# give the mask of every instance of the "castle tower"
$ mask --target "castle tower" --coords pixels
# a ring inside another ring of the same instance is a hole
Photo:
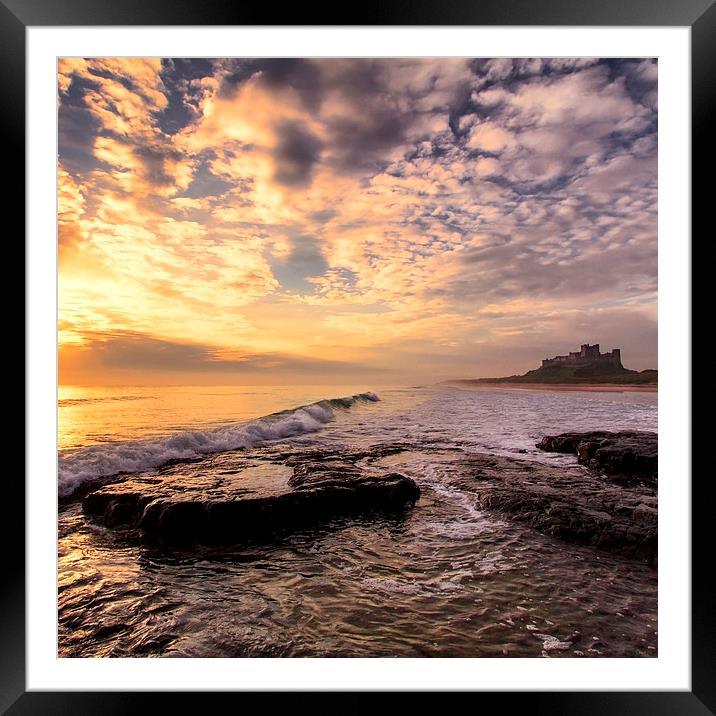
[[[569,365],[581,366],[593,363],[611,364],[618,368],[622,369],[623,367],[621,362],[620,349],[616,348],[608,353],[601,354],[599,344],[581,344],[580,351],[570,352],[566,355],[560,355],[549,358],[543,359],[542,363],[542,367]]]
[[[599,344],[589,345],[591,344],[582,344],[579,356],[584,359],[597,359],[600,355],[600,348]]]

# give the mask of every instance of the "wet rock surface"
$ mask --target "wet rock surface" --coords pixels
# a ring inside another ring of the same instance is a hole
[[[391,456],[416,449],[413,445],[389,444],[349,453],[315,448],[268,448],[250,453],[232,452],[219,454],[197,461],[176,462],[153,471],[118,478],[86,495],[81,503],[85,514],[107,526],[130,529],[132,533],[178,543],[237,544],[324,525],[337,518],[403,512],[418,500],[421,492],[413,479],[393,470]],[[462,461],[460,487],[476,495],[481,509],[493,511],[523,523],[540,532],[571,543],[594,547],[657,566],[657,486],[648,464],[650,433],[591,433],[572,433],[545,438],[539,446],[557,452],[583,451],[588,468],[607,463],[613,471],[619,466],[633,472],[605,474],[577,465],[556,465],[487,454],[471,454]],[[439,449],[425,445],[421,448],[428,453]],[[630,452],[643,458],[621,457]]]
[[[335,518],[361,514],[399,512],[412,506],[419,498],[419,489],[413,480],[401,474],[370,467],[371,460],[385,456],[386,452],[349,454],[294,449],[289,455],[267,449],[261,459],[237,456],[235,452],[215,455],[200,466],[195,462],[175,464],[108,484],[86,495],[82,502],[83,512],[108,526],[138,529],[139,533],[179,542],[236,543],[323,524]]]
[[[656,484],[658,477],[658,433],[648,432],[624,431],[620,432],[592,431],[593,432],[565,433],[554,436],[546,436],[537,444],[538,448],[549,452],[570,453],[576,454],[579,463],[594,470],[602,471],[606,474],[626,482],[644,482]]]
[[[489,455],[470,456],[464,487],[476,491],[482,508],[500,512],[541,532],[575,544],[587,545],[645,562],[655,567],[657,560],[657,486],[644,484],[628,486],[614,482],[578,466],[556,467],[533,462]]]

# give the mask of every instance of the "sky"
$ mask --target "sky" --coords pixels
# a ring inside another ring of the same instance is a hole
[[[652,59],[541,58],[275,59],[60,58],[58,65],[58,331],[60,384],[82,385],[394,383],[519,374],[538,366],[542,358],[577,350],[582,343],[600,343],[603,351],[619,346],[626,368],[657,368],[657,62]]]

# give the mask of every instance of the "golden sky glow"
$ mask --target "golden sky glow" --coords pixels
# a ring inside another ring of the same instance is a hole
[[[59,60],[59,324],[60,382],[71,384],[401,382],[524,372],[545,356],[574,350],[585,341],[620,347],[627,368],[656,367],[656,62],[651,60],[334,60],[204,60],[103,58]]]

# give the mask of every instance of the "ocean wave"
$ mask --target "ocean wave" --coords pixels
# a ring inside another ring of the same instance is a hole
[[[87,482],[121,473],[133,473],[158,467],[173,460],[191,459],[202,455],[244,448],[258,447],[271,441],[318,431],[335,417],[335,409],[347,409],[359,402],[374,402],[380,399],[373,393],[368,392],[341,398],[327,399],[293,409],[279,412],[249,422],[205,430],[186,431],[157,439],[108,443],[77,448],[58,455],[58,493],[60,497],[70,496],[76,489]]]
[[[58,400],[58,407],[63,407],[81,404],[114,401],[127,401],[155,399],[153,396],[122,395],[124,396],[101,396],[82,398],[70,398]]]

